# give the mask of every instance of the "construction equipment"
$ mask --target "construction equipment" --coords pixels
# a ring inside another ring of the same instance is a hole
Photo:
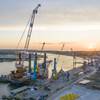
[[[42,52],[44,49],[44,47],[46,43],[44,42],[43,42],[41,50]]]
[[[33,78],[31,79],[36,80],[37,78],[37,53],[35,53],[34,65],[34,69]]]
[[[52,69],[52,76],[54,80],[57,80],[58,78],[56,67],[57,62],[55,57],[54,60],[54,69]]]
[[[37,64],[37,53],[35,53],[34,65],[34,69],[33,78],[31,79],[36,80],[38,78],[43,78],[41,79],[48,78],[48,69],[47,64],[50,65],[48,63],[51,63],[51,61],[46,62],[48,61],[46,59],[47,57],[45,52],[44,55],[44,59],[43,63],[39,64]],[[45,42],[42,43],[41,51],[40,56],[44,48],[45,44]]]
[[[60,100],[77,100],[79,97],[79,95],[72,93],[68,94],[65,95],[60,97]]]
[[[58,60],[59,61],[60,56],[59,54],[57,58],[58,59],[54,58],[54,69],[52,71],[52,78],[55,80],[59,79],[58,78],[58,74],[56,69],[57,65]],[[61,47],[61,52],[64,48],[65,44],[63,43]],[[62,66],[61,69],[62,71]]]
[[[31,36],[34,23],[35,17],[36,13],[37,15],[38,9],[41,5],[39,3],[35,9],[33,9],[33,10],[30,21],[30,23],[27,36],[24,48],[24,50],[18,54],[23,55],[21,57],[23,58],[19,59],[17,60],[19,61],[16,61],[21,63],[16,63],[16,67],[23,67],[24,66],[24,62],[25,58],[24,59],[25,55],[23,54],[26,54],[28,50],[29,45]]]
[[[39,3],[35,9],[33,9],[32,14],[30,20],[28,32],[24,47],[24,49],[23,50],[18,52],[18,58],[16,60],[16,64],[15,65],[17,69],[15,73],[15,70],[12,74],[11,72],[11,76],[15,79],[18,79],[23,78],[24,75],[26,71],[26,69],[24,65],[24,62],[28,53],[28,49],[30,41],[31,36],[34,23],[35,17],[36,13],[37,15],[38,9],[41,5]],[[30,58],[31,60],[31,55],[29,55],[29,61],[30,59],[29,64],[30,62],[29,67],[29,72],[31,72],[31,62]],[[21,38],[20,41],[22,38],[21,36]],[[18,44],[19,46],[19,43]]]
[[[40,72],[42,75],[43,80],[44,78],[48,78],[48,72],[47,59],[46,60],[47,56],[46,51],[44,54],[44,62],[42,63],[42,67],[40,68],[41,72]],[[41,53],[43,51],[46,43],[44,41],[42,44]],[[48,63],[50,63],[49,61]]]

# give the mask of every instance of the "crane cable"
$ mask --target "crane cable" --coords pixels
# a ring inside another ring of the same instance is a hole
[[[18,49],[21,42],[24,36],[26,31],[31,18],[31,17],[30,15],[28,22],[27,23],[21,36],[16,47],[16,51],[15,54],[17,55],[16,58],[16,64],[18,60],[19,60],[18,55]]]
[[[31,18],[31,16],[30,16],[28,21],[26,25],[22,34],[19,40],[16,48],[18,49],[21,42],[24,36],[28,26]]]

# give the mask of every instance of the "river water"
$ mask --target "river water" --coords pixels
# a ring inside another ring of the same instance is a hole
[[[57,71],[58,71],[62,68],[66,71],[72,69],[73,67],[73,57],[69,56],[60,56],[52,54],[48,54],[48,59],[53,60],[55,58],[59,59],[58,60],[57,65]],[[16,69],[15,66],[15,62],[4,62],[0,63],[0,75],[5,75],[9,74],[11,70],[15,70]],[[3,95],[9,95],[9,94],[10,88],[9,90],[8,84],[0,84],[0,97]],[[49,67],[49,77],[51,75],[51,71],[53,68],[53,62],[52,62]],[[79,62],[83,62],[83,59],[82,58],[78,58],[77,56],[76,61]],[[76,64],[76,67],[78,67],[82,65],[83,64]],[[27,66],[27,63],[26,64]]]

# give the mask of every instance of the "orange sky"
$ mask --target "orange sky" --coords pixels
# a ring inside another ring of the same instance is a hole
[[[59,43],[64,42],[66,43],[65,49],[70,50],[70,48],[76,49],[79,50],[91,50],[95,49],[99,50],[100,48],[99,44],[100,42],[100,1],[98,0],[91,0],[91,2],[88,0],[75,0],[77,1],[69,0],[43,0],[33,0],[35,1],[29,0],[20,0],[22,1],[14,0],[4,0],[0,1],[0,48],[16,48],[18,42],[23,32],[25,26],[28,20],[30,15],[32,12],[33,8],[35,8],[38,3],[41,3],[41,7],[39,10],[37,15],[36,16],[35,23],[33,29],[30,45],[30,48],[39,48],[40,50],[41,46],[40,43],[44,42],[51,43],[56,43],[58,44],[46,45],[45,49],[60,49]],[[25,45],[25,41],[27,33],[27,31],[22,41],[21,47],[23,47]]]

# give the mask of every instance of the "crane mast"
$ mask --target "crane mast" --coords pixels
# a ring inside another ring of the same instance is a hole
[[[25,58],[25,54],[28,50],[29,45],[32,32],[33,26],[34,25],[35,15],[37,14],[38,10],[38,9],[41,5],[39,3],[35,9],[33,9],[30,21],[29,26],[28,32],[25,43],[24,47],[24,51],[23,49],[24,52],[19,52],[18,55],[19,56],[16,62],[16,67],[18,68],[19,67],[23,67]]]
[[[24,48],[25,51],[27,51],[29,46],[31,36],[34,23],[35,15],[37,14],[38,10],[38,8],[42,5],[38,4],[36,8],[33,10],[30,22],[30,24],[27,36]]]
[[[43,51],[45,44],[45,43],[44,41],[41,49]]]

